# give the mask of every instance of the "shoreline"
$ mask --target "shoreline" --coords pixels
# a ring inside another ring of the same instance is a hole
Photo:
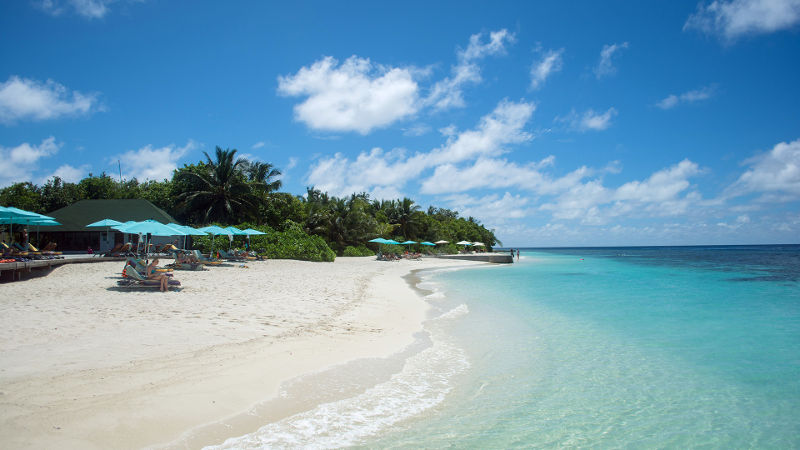
[[[186,287],[183,292],[164,294],[153,292],[111,292],[104,288],[91,296],[91,286],[65,286],[68,280],[86,270],[76,269],[20,283],[3,306],[2,358],[4,362],[0,376],[0,431],[5,448],[47,447],[72,448],[201,446],[223,442],[226,438],[240,436],[309,406],[281,404],[281,388],[285,383],[321,374],[333,368],[395,355],[412,345],[425,319],[428,305],[412,284],[414,270],[483,265],[479,263],[431,260],[388,263],[366,258],[342,258],[329,265],[291,261],[252,262],[251,269],[217,268],[207,272],[175,272]],[[74,329],[92,322],[92,309],[109,302],[130,314],[126,321],[141,322],[138,327],[110,327],[117,335],[104,345],[91,340],[108,336],[109,326],[97,325],[102,330],[85,335]],[[30,323],[30,315],[49,325],[67,325],[67,339],[52,346],[55,331],[26,340],[25,332],[42,323]],[[265,330],[247,323],[245,333],[236,333],[243,319],[288,302],[281,314],[273,313]],[[29,307],[46,301],[45,285],[58,285],[59,297],[53,302],[62,307],[78,304],[77,312],[66,308],[58,314]],[[268,293],[279,294],[257,308],[239,299],[260,292]],[[153,311],[143,306],[172,311],[167,318],[149,324]],[[248,332],[265,331],[281,320],[290,324],[248,340]],[[182,317],[176,332],[165,334],[159,325],[176,323],[175,315]],[[106,266],[91,265],[107,273],[93,275],[111,285]],[[266,289],[257,272],[285,280],[272,280]],[[58,318],[73,315],[90,317],[65,323]],[[196,312],[193,297],[211,311]],[[231,322],[219,331],[220,317],[227,315]],[[198,336],[202,333],[224,332],[218,338]],[[116,351],[126,357],[103,358]],[[151,345],[161,337],[164,345]],[[313,314],[302,308],[319,309]],[[148,331],[157,334],[148,340]]]

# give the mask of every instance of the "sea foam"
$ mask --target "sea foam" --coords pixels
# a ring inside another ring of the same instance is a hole
[[[426,331],[430,334],[431,345],[407,359],[401,371],[393,375],[390,380],[379,384],[354,397],[319,405],[313,409],[264,426],[255,432],[226,440],[222,445],[205,447],[211,449],[256,448],[335,448],[357,444],[366,438],[373,436],[404,420],[411,418],[441,403],[452,388],[452,378],[468,369],[469,363],[465,351],[452,343],[440,328],[443,323],[461,317],[469,312],[468,306],[462,304],[426,322]]]

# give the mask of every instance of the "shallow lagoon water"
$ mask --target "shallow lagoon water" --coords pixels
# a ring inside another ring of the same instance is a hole
[[[249,435],[228,440],[223,448],[329,448],[347,446],[374,448],[642,447],[677,448],[797,448],[800,441],[800,246],[758,246],[754,247],[706,247],[527,250],[517,264],[423,273],[420,287],[429,291],[426,300],[432,305],[431,320],[425,325],[426,333],[393,364],[402,368],[377,385],[365,386],[358,395],[330,403],[268,425]]]
[[[363,443],[371,447],[504,447],[523,446],[546,447],[582,446],[601,447],[632,447],[797,448],[800,438],[800,246],[759,246],[753,247],[574,249],[523,251],[521,261],[510,267],[491,267],[429,275],[425,282],[446,294],[430,301],[442,311],[462,303],[470,312],[446,330],[465,351],[471,368],[453,380],[454,389],[445,401],[377,439]]]

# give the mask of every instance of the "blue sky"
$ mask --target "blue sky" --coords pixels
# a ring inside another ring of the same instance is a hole
[[[250,158],[271,162],[283,171],[284,190],[300,195],[311,185],[339,196],[366,190],[376,198],[411,197],[421,204],[457,209],[482,221],[511,246],[799,243],[800,227],[800,0],[741,0],[650,2],[404,2],[398,4],[371,2],[264,2],[81,0],[3,2],[0,9],[0,158],[9,163],[0,175],[1,187],[21,180],[41,184],[54,174],[71,181],[104,171],[118,176],[118,160],[124,178],[163,179],[177,166],[198,161],[216,146],[235,148]]]

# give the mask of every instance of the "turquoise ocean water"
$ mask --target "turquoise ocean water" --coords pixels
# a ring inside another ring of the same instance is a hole
[[[686,247],[523,250],[519,263],[423,274],[422,284],[433,310],[425,332],[391,378],[356,395],[268,425],[253,434],[227,441],[227,447],[334,447],[343,446],[419,448],[597,447],[602,448],[800,448],[800,246],[756,246],[752,247]]]

